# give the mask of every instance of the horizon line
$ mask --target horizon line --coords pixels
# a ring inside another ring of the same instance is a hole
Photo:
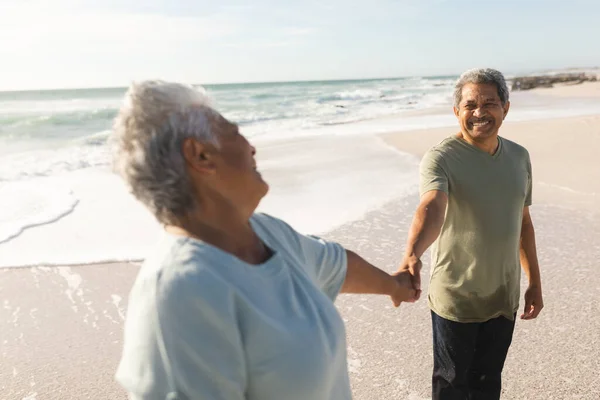
[[[200,83],[189,83],[193,86],[221,86],[234,85],[253,84],[257,85],[264,84],[304,83],[333,82],[355,81],[392,80],[418,78],[426,78],[453,77],[458,75],[451,74],[449,75],[400,76],[393,77],[391,76],[366,78],[347,78],[325,79],[287,80],[259,81],[244,81],[222,82]],[[98,90],[105,89],[110,90],[121,89],[125,89],[129,86],[124,86],[120,85],[116,86],[110,86],[68,87],[41,88],[43,89],[12,89],[6,90],[0,89],[0,93],[42,92],[49,91],[87,90]],[[135,79],[129,82],[136,82]],[[184,84],[185,81],[178,81]],[[156,78],[155,80],[161,80],[160,78]],[[152,80],[154,79],[142,79],[145,80]]]
[[[244,81],[201,83],[190,83],[194,87],[238,85],[242,85],[247,84],[251,85],[270,84],[276,84],[334,82],[374,81],[377,80],[393,80],[417,78],[448,78],[461,76],[459,72],[458,74],[417,75],[405,76],[390,76],[363,78],[346,78],[324,79],[311,79],[260,81]],[[0,89],[0,93],[46,92],[57,91],[67,91],[71,90],[75,91],[94,90],[107,90],[126,89],[130,86],[111,86],[67,87],[42,88],[40,89],[12,89],[6,90]],[[538,73],[544,73],[558,71],[596,70],[600,69],[600,67],[597,66],[593,67],[580,67],[550,68],[538,69]],[[523,76],[532,76],[530,71],[529,73],[522,72],[518,74],[505,73],[504,76],[508,76],[507,80],[510,79]],[[136,81],[132,80],[129,84]],[[147,81],[152,79],[143,79]]]

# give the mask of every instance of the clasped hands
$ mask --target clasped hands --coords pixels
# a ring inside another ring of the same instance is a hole
[[[407,302],[414,303],[419,299],[422,291],[420,274],[422,263],[416,256],[412,255],[413,256],[405,256],[402,261],[397,272],[393,273],[392,276],[395,280],[396,284],[395,289],[390,296],[396,308],[403,302]]]

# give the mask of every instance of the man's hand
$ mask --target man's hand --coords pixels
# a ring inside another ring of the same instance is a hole
[[[422,267],[422,263],[419,258],[413,255],[409,256],[405,256],[401,263],[396,275],[406,272],[410,273],[410,278],[412,286],[416,290],[415,301],[419,299],[422,291],[421,288],[421,281],[420,272]]]
[[[524,312],[521,316],[521,319],[528,320],[535,319],[539,314],[543,307],[543,302],[541,284],[540,269],[537,257],[535,238],[535,233],[528,205],[523,210],[523,218],[521,230],[520,257],[521,265],[528,278],[529,286],[525,294],[525,305]]]
[[[524,312],[521,316],[521,319],[526,320],[531,320],[536,318],[539,314],[544,306],[543,301],[541,286],[535,285],[530,285],[525,293],[525,303]]]
[[[391,297],[395,307],[399,307],[402,302],[415,302],[417,299],[417,291],[413,288],[412,277],[409,271],[407,270],[405,271],[399,271],[393,274],[392,275],[396,283],[395,287],[390,296]]]

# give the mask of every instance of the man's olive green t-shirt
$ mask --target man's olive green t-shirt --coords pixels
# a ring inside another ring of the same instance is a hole
[[[519,305],[520,273],[519,249],[523,209],[531,204],[532,190],[531,166],[528,151],[523,147],[500,136],[497,151],[492,155],[453,135],[432,148],[425,155],[420,166],[420,194],[439,189],[448,195],[446,214],[440,235],[432,247],[432,265],[429,290],[429,305],[433,312],[446,319],[461,322],[482,322],[500,316],[513,320]]]

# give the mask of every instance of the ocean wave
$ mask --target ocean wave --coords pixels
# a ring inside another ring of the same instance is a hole
[[[268,134],[293,136],[299,131],[331,126],[348,124],[396,114],[407,110],[425,108],[448,103],[453,80],[447,77],[415,78],[379,80],[265,84],[210,86],[207,92],[213,98],[217,109],[227,118],[239,124],[249,136]],[[122,90],[97,91],[93,90],[36,94],[0,95],[0,140],[2,144],[2,158],[0,162],[0,182],[57,174],[87,168],[109,166],[109,149],[106,145],[113,119],[122,101]]]
[[[250,99],[261,101],[262,100],[266,100],[280,98],[281,96],[280,94],[269,92],[265,93],[260,93],[254,94],[250,96],[249,95]]]
[[[63,112],[44,114],[32,114],[8,115],[0,116],[0,123],[6,128],[35,127],[44,126],[75,126],[84,124],[93,121],[109,121],[113,119],[117,113],[117,109],[109,108],[101,108],[103,109],[83,110],[79,111]]]
[[[111,134],[111,130],[107,129],[87,136],[75,141],[75,143],[80,143],[84,145],[95,146],[102,146],[106,145]]]
[[[79,201],[74,195],[72,191],[62,180],[53,178],[46,178],[20,182],[0,183],[0,245],[8,242],[19,236],[28,229],[56,222],[73,212]]]
[[[317,102],[322,103],[338,100],[353,100],[376,99],[384,97],[386,96],[381,90],[363,89],[357,89],[355,90],[343,91],[334,93],[332,94],[324,95],[318,98]]]
[[[109,147],[105,145],[96,146],[78,145],[72,145],[67,147],[50,150],[39,150],[29,151],[13,154],[4,155],[0,161],[0,183],[23,180],[42,177],[47,177],[89,168],[104,168],[108,169],[110,166],[110,160]]]
[[[238,125],[243,126],[274,121],[287,119],[292,117],[283,113],[279,114],[273,113],[269,114],[261,113],[244,113],[224,115],[230,120],[233,121]]]
[[[331,121],[324,121],[320,123],[320,125],[325,126],[332,126],[345,125],[353,123],[371,120],[378,117],[370,117],[364,116],[366,117],[351,117],[346,119],[342,119]]]
[[[427,94],[422,97],[419,102],[419,108],[424,108],[440,106],[444,106],[452,104],[452,93],[430,93],[432,94]]]

